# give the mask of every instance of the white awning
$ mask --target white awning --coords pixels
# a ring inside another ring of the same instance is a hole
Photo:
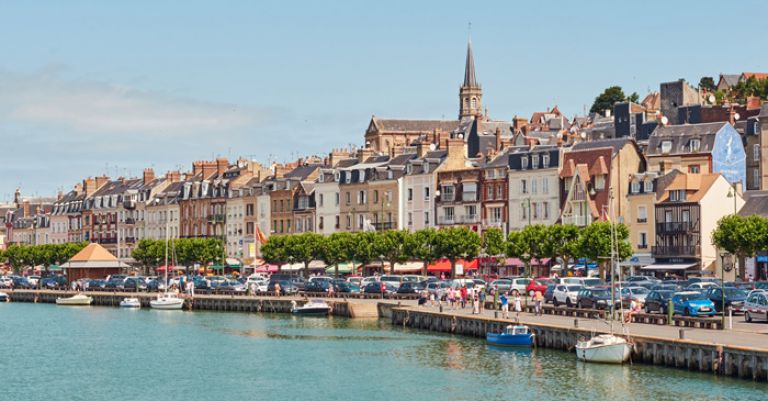
[[[644,266],[639,269],[643,270],[685,270],[692,267],[696,266],[696,264],[653,264]]]
[[[405,263],[395,263],[394,271],[398,273],[403,272],[418,272],[422,270],[423,266],[423,262],[409,262]]]

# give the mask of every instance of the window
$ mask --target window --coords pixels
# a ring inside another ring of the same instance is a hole
[[[672,190],[674,191],[670,191],[669,201],[685,201],[686,199],[686,195],[685,190]]]
[[[537,155],[533,155],[531,160],[532,162],[532,167],[533,169],[537,169],[539,164],[539,156]]]
[[[407,191],[407,199],[408,201],[412,201],[413,199],[413,188],[408,188]]]
[[[700,173],[700,165],[689,165],[688,167],[688,171],[689,173],[698,174]]]
[[[340,216],[336,215],[338,216],[335,216],[335,227],[337,230],[340,226]]]
[[[521,169],[525,170],[526,169],[528,168],[528,157],[524,157],[526,156],[522,157],[521,158]]]
[[[549,168],[549,155],[543,155],[542,158],[542,167],[545,168]]]
[[[645,193],[649,193],[653,191],[653,183],[651,180],[648,180],[644,181],[644,191]]]
[[[542,207],[543,211],[543,218],[545,219],[549,219],[549,202],[545,202],[541,203],[544,205]]]
[[[490,222],[493,223],[501,223],[502,221],[502,208],[498,207],[496,208],[491,208],[490,211]]]
[[[526,220],[528,218],[527,215],[527,208],[529,207],[527,204],[523,203],[521,205],[521,218],[522,220]]]
[[[411,226],[413,225],[413,217],[412,212],[408,212],[408,225]]]
[[[324,204],[324,196],[325,195],[321,194],[319,196],[319,206],[321,206],[321,208]]]
[[[448,186],[442,186],[441,192],[440,196],[442,201],[453,201],[455,197],[454,187],[452,185]]]
[[[667,154],[671,152],[672,148],[672,142],[670,141],[662,141],[661,146],[660,144],[662,153]]]
[[[686,223],[690,221],[690,211],[688,210],[683,210],[681,213],[681,221]]]
[[[351,216],[347,215],[349,216],[346,216],[346,228],[349,229],[351,228]]]
[[[520,193],[522,194],[526,194],[528,193],[527,186],[527,180],[525,179],[521,179],[520,184]]]
[[[367,203],[366,191],[362,190],[360,190],[358,194],[358,203],[359,205],[363,205]]]
[[[318,228],[322,230],[324,227],[324,217],[322,216],[319,217]]]
[[[448,207],[444,209],[445,220],[448,222],[452,222],[454,220],[455,212],[453,207]]]
[[[462,183],[462,201],[475,201],[478,199],[477,194],[477,183],[472,182],[470,183]]]
[[[760,175],[759,170],[760,169],[756,168],[752,170],[752,172],[753,178],[752,176],[753,181],[753,185],[755,188],[759,188],[760,182]]]
[[[349,191],[348,191],[345,193],[346,197],[346,205],[350,205],[351,201],[351,195]]]
[[[376,204],[379,202],[379,194],[378,190],[374,190],[373,195],[373,203]]]
[[[489,183],[486,189],[487,189],[487,194],[486,199],[488,200],[492,200],[494,197],[494,190],[492,185],[490,184]]]
[[[643,232],[640,232],[639,235],[638,249],[645,249],[648,247],[647,238],[647,233]]]
[[[358,229],[362,230],[364,227],[364,216],[362,215],[358,215]]]
[[[531,181],[531,193],[533,194],[537,194],[538,190],[538,181],[536,178],[532,178]]]
[[[754,144],[753,147],[753,161],[759,161],[760,157],[760,145],[758,144]]]
[[[465,215],[470,221],[470,222],[477,218],[477,213],[476,206],[474,205],[468,205],[466,206],[465,207]]]
[[[486,178],[490,179],[494,179],[495,177],[495,171],[494,169],[490,169],[486,171]]]
[[[693,152],[698,152],[701,144],[699,139],[692,139],[690,142],[690,150]]]
[[[392,199],[392,191],[386,191],[385,194],[385,200],[387,205],[389,205],[391,203]]]
[[[634,194],[639,193],[640,191],[640,182],[636,181],[633,181],[631,184],[631,193]]]
[[[335,193],[335,205],[338,206],[339,206],[340,200],[340,195],[337,191],[337,193]]]
[[[429,213],[430,212],[426,211],[424,213],[424,222],[425,226],[429,226],[430,224]]]
[[[647,222],[647,210],[646,206],[638,206],[637,222],[639,223],[643,223]]]
[[[430,198],[430,188],[428,187],[424,187],[424,198],[425,200],[429,200]]]
[[[497,194],[496,198],[499,199],[504,199],[504,188],[503,184],[501,184],[497,186]]]

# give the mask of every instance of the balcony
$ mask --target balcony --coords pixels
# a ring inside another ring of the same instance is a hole
[[[135,219],[133,218],[126,218],[125,220],[125,224],[135,224]]]
[[[589,217],[587,216],[573,215],[569,216],[563,216],[562,219],[562,224],[572,224],[578,226],[587,226],[589,223]]]
[[[637,247],[639,249],[646,249],[648,248],[648,244],[647,243],[645,244],[638,244]]]
[[[654,257],[686,257],[695,258],[700,256],[700,246],[652,246],[652,253]]]
[[[647,222],[647,218],[637,218],[637,223],[645,223]]]
[[[132,200],[127,200],[123,202],[123,207],[130,210],[135,209],[136,205],[136,201]]]
[[[207,219],[208,223],[217,224],[223,224],[225,221],[225,215],[223,214],[212,214],[214,215],[209,215]]]
[[[100,244],[116,244],[117,242],[116,238],[106,238],[104,239],[98,239],[94,241]]]
[[[480,219],[479,215],[475,214],[473,215],[465,215],[443,216],[439,216],[437,224],[441,225],[467,224],[476,224],[480,223]]]
[[[134,243],[136,242],[136,238],[134,237],[125,237],[124,242],[129,243]]]
[[[661,234],[668,233],[688,233],[691,229],[691,222],[663,222],[656,224],[656,229],[657,233]]]
[[[378,231],[382,231],[394,229],[395,227],[394,223],[390,222],[386,222],[384,223],[372,223],[373,227]]]
[[[485,219],[482,224],[486,227],[502,227],[505,223],[504,221],[500,220]]]

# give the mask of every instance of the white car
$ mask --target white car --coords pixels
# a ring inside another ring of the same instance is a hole
[[[707,289],[713,287],[719,287],[719,285],[715,283],[711,282],[697,282],[689,285],[684,289],[689,290],[697,291]]]
[[[10,277],[6,276],[0,276],[0,288],[10,288],[12,285],[13,281]]]
[[[525,294],[528,285],[532,280],[528,278],[520,278],[510,277],[508,278],[511,282],[510,291],[517,290],[521,294]]]
[[[752,291],[744,303],[743,308],[745,315],[745,319],[748,323],[754,320],[762,320],[768,322],[768,293],[763,291]]]
[[[246,282],[246,288],[252,288],[252,286],[255,286],[255,290],[258,292],[267,292],[268,290],[268,281],[263,279],[249,277]]]
[[[402,283],[402,277],[398,275],[385,275],[381,276],[380,281],[384,282],[391,285],[396,288],[399,288],[401,283]]]
[[[373,282],[378,282],[379,280],[380,282],[379,277],[375,276],[364,277],[360,282],[360,287],[363,288],[367,285]]]
[[[577,299],[578,293],[583,287],[577,284],[561,284],[556,286],[553,292],[553,303],[555,307],[561,304],[565,304],[569,307],[573,307],[577,303]]]
[[[326,281],[330,282],[334,279],[333,278],[325,276],[315,276],[309,278],[308,282],[321,281]]]
[[[30,284],[36,288],[38,284],[41,277],[36,275],[31,275],[33,276],[28,276],[27,278]]]

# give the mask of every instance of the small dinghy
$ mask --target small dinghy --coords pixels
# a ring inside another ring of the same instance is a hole
[[[173,293],[167,293],[169,292],[158,295],[158,298],[150,301],[150,305],[152,309],[165,310],[182,310],[184,303],[184,299],[180,298]]]
[[[581,340],[576,343],[576,353],[578,359],[587,362],[622,364],[628,360],[631,352],[632,346],[626,339],[610,334],[602,334],[594,337],[588,340]]]
[[[508,325],[502,333],[497,333],[487,332],[486,337],[487,343],[494,346],[517,347],[532,347],[535,335],[529,331],[528,326],[522,325]]]
[[[0,292],[0,302],[6,302],[10,299],[9,298],[8,294],[4,292]]]
[[[325,301],[317,299],[313,299],[301,306],[297,306],[296,302],[292,300],[292,313],[298,315],[325,316],[329,314],[331,310],[331,308]]]
[[[141,303],[139,299],[137,298],[127,297],[129,298],[125,298],[120,302],[119,306],[122,308],[141,308]]]
[[[77,306],[87,306],[91,304],[93,300],[93,298],[89,296],[82,294],[77,294],[73,296],[66,298],[56,298],[56,305]]]

